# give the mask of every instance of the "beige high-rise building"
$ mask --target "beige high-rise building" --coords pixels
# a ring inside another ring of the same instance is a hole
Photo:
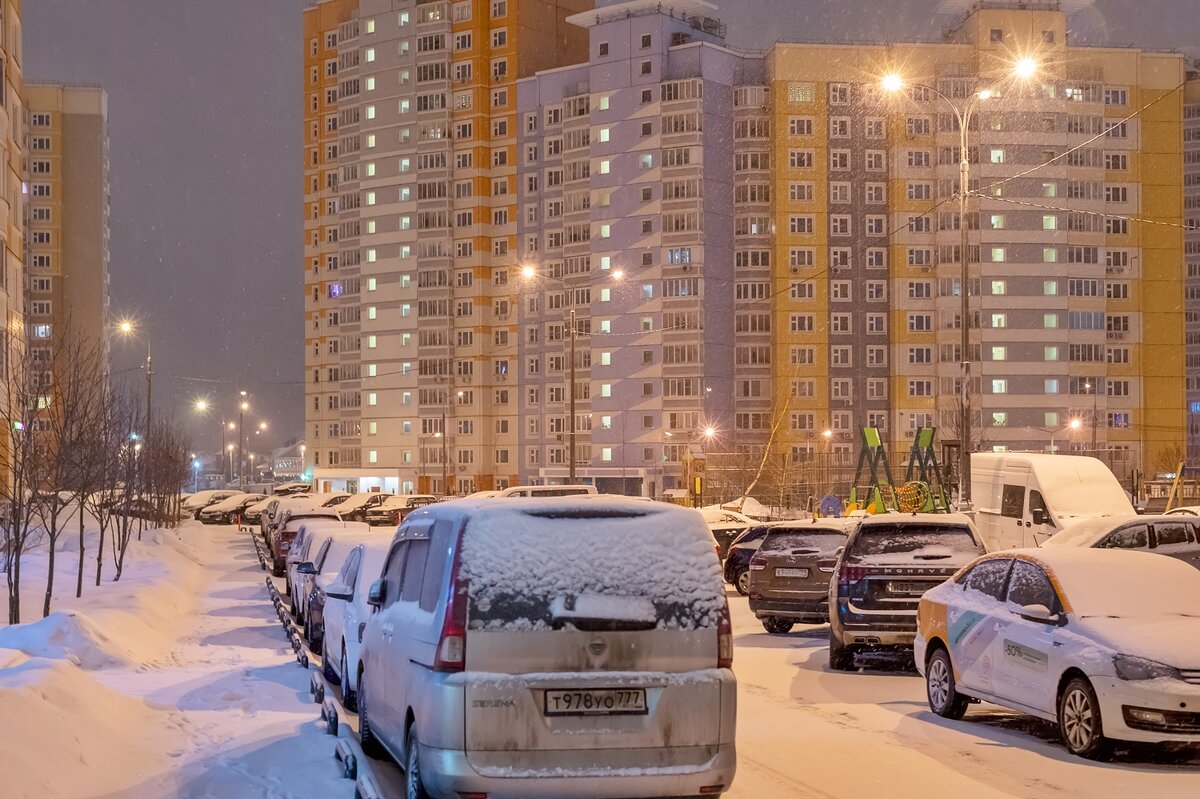
[[[28,297],[26,302],[29,344],[36,358],[52,363],[54,347],[68,330],[88,342],[98,342],[107,358],[109,227],[107,94],[102,87],[91,85],[32,82],[26,84],[29,205],[28,212]]]
[[[416,2],[412,0],[327,0],[305,11],[304,41],[306,461],[322,487],[409,492],[462,493],[505,486],[516,479],[519,386],[506,365],[517,355],[516,303],[518,296],[516,79],[586,58],[586,32],[565,19],[592,6],[591,0],[462,0],[458,2]]]
[[[13,362],[21,357],[24,345],[24,237],[23,232],[24,204],[22,190],[24,159],[22,136],[24,113],[22,98],[20,0],[0,0],[0,167],[4,171],[0,178],[0,316],[0,377],[8,387]],[[12,425],[6,424],[0,434],[0,488],[11,482],[7,467]],[[8,418],[8,390],[0,394],[0,418]]]

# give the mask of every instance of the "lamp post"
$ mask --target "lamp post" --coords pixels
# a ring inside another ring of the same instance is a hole
[[[1098,384],[1093,384],[1089,381],[1084,384],[1085,391],[1090,391],[1093,397],[1093,410],[1091,419],[1092,429],[1092,440],[1091,444],[1092,456],[1095,457],[1097,448],[1097,437],[1099,424],[1098,417]]]
[[[717,430],[715,426],[711,425],[706,425],[702,432],[702,436],[703,442],[702,446],[703,474],[700,492],[697,492],[698,506],[704,506],[704,495],[708,487],[708,469],[707,456],[709,443],[714,439],[717,434]]]
[[[233,468],[233,462],[234,444],[230,443],[226,448],[230,478],[229,482],[232,482]]]
[[[576,411],[576,339],[577,335],[576,314],[573,298],[568,299],[572,299],[569,317],[568,335],[569,339],[568,356],[569,362],[568,377],[569,381],[568,392],[568,483],[572,484],[576,483],[576,446],[577,434]],[[555,278],[539,274],[533,266],[527,265],[522,267],[522,276],[527,282],[539,277],[548,280],[552,280],[566,287],[565,281]],[[612,272],[612,281],[619,282],[624,278],[624,271],[617,269]]]
[[[1072,432],[1078,430],[1082,425],[1081,419],[1073,418],[1068,423],[1068,424],[1052,432],[1051,431],[1050,444],[1050,450],[1051,454],[1057,454],[1054,442],[1055,436],[1060,432],[1067,431]]]
[[[971,377],[968,235],[967,212],[969,194],[969,125],[980,104],[992,98],[995,94],[990,88],[976,91],[962,108],[946,95],[934,87],[918,83],[908,84],[901,75],[892,74],[883,78],[881,85],[884,90],[895,93],[910,85],[930,92],[945,101],[957,119],[960,135],[959,189],[958,194],[960,238],[960,293],[961,297],[960,316],[961,339],[960,438],[960,505],[965,509],[969,508],[971,499],[970,454],[972,447],[972,422],[970,402],[970,381]],[[1021,78],[1031,78],[1038,70],[1038,63],[1030,58],[1021,58],[1012,67],[1013,74]]]
[[[245,411],[249,409],[249,404],[246,398],[247,392],[243,390],[240,394],[242,398],[239,405],[238,440],[238,453],[237,474],[240,489],[244,487],[244,479],[242,466],[243,462],[243,453],[245,440],[244,431],[244,417]]]
[[[196,456],[196,453],[191,453],[193,472],[193,493],[198,492],[198,474],[200,463]]]
[[[153,417],[152,408],[152,378],[154,373],[152,363],[151,342],[147,335],[146,340],[146,357],[144,369],[146,378],[147,391],[146,430],[147,435],[151,434]],[[136,338],[136,326],[133,320],[126,319],[119,322],[118,331],[124,336],[131,338]]]

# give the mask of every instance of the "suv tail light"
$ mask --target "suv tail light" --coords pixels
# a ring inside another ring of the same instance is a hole
[[[468,580],[462,575],[461,560],[461,540],[453,558],[449,579],[450,591],[446,607],[445,616],[435,656],[434,671],[441,672],[459,672],[464,670],[467,626]]]
[[[756,554],[749,562],[749,570],[762,570],[766,568],[766,559]]]
[[[719,615],[718,624],[718,668],[732,669],[733,661],[733,637],[731,619],[727,599]]]
[[[866,577],[866,569],[862,567],[847,566],[843,565],[840,570],[838,580],[839,584],[846,584],[859,582]]]

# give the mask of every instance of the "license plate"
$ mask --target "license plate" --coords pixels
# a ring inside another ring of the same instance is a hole
[[[641,715],[648,714],[645,689],[631,689],[548,690],[544,694],[544,716],[627,715]]]
[[[776,568],[775,573],[776,577],[797,578],[805,578],[809,576],[809,570],[806,568]]]
[[[908,582],[888,581],[887,588],[890,593],[900,594],[917,595],[923,594],[932,587],[932,583],[920,582]]]

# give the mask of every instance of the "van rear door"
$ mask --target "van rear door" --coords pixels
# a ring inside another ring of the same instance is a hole
[[[718,668],[719,634],[728,618],[719,566],[707,528],[699,515],[626,502],[621,508],[567,500],[500,510],[473,518],[463,531],[461,566],[468,588],[465,674],[467,757],[477,770],[522,768],[533,771],[571,768],[585,749],[594,766],[646,768],[708,762],[721,742],[722,712],[732,713],[734,690],[730,673]]]

